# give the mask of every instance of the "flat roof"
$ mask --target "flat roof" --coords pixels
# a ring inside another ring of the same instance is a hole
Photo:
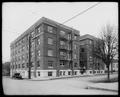
[[[15,43],[25,36],[25,35],[29,34],[32,30],[40,24],[43,23],[47,23],[56,27],[58,27],[56,26],[62,27],[68,30],[73,30],[75,34],[79,35],[80,31],[75,29],[71,27],[69,27],[65,25],[64,25],[52,20],[45,17],[43,17],[41,18],[31,26],[24,32],[19,36],[12,42],[11,42],[10,46],[11,45]]]
[[[97,39],[97,38],[89,34],[85,34],[85,35],[80,36],[79,40],[82,41],[80,40],[89,39],[93,40]]]

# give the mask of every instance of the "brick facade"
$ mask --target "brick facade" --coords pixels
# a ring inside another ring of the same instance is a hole
[[[85,35],[81,36],[80,39],[80,68],[83,69],[83,67],[86,71],[90,71],[91,74],[94,73],[92,74],[97,73],[104,72],[105,66],[105,65],[102,61],[100,57],[96,55],[98,55],[100,54],[96,52],[96,46],[95,48],[96,39],[98,39],[88,34]]]
[[[31,38],[30,45],[31,43],[30,47],[31,67],[31,78],[38,77],[58,76],[59,76],[66,75],[68,71],[80,70],[79,69],[79,45],[78,47],[79,41],[79,31],[58,23],[49,19],[43,17],[33,25],[20,36],[14,41],[11,44],[11,77],[14,73],[18,72],[21,73],[22,76],[28,78],[29,57],[29,34]],[[74,47],[75,45],[75,49]],[[61,74],[62,71],[62,75]]]
[[[82,36],[80,38],[79,31],[64,25],[62,25],[52,20],[43,17],[28,29],[14,41],[10,44],[11,50],[11,77],[14,73],[19,72],[24,78],[28,78],[28,74],[29,66],[31,66],[31,77],[33,78],[38,77],[36,78],[43,77],[49,77],[63,76],[80,75],[83,68],[87,70],[86,73],[89,74],[89,71],[92,72],[96,70],[104,70],[104,67],[100,67],[102,63],[102,61],[98,58],[93,57],[92,49],[93,50],[91,43],[92,45],[93,41],[93,35],[92,38],[88,35]],[[30,61],[31,65],[29,63],[29,57],[32,59]],[[29,52],[29,48],[30,50],[30,55]],[[84,52],[81,50],[84,49]],[[30,41],[29,43],[29,39],[30,37]],[[30,43],[30,48],[29,46]],[[98,65],[99,62],[99,67]]]

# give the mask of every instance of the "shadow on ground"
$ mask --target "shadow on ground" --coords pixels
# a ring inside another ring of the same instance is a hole
[[[90,80],[90,82],[95,83],[111,83],[118,82],[118,77],[113,77],[115,78],[110,78],[110,80],[107,79],[107,78],[96,80]]]

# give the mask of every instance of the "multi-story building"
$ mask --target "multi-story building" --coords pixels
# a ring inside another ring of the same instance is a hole
[[[31,72],[31,76],[32,78],[37,77],[37,78],[42,77],[46,77],[53,76],[51,77],[60,76],[69,76],[73,74],[74,75],[78,75],[80,74],[79,67],[79,31],[51,20],[44,17],[43,17],[39,20],[28,29],[14,41],[11,44],[11,77],[14,73],[19,72],[24,78],[28,78],[29,74],[29,69]],[[31,67],[30,69],[28,68]]]
[[[81,72],[83,72],[87,74],[97,74],[104,73],[105,66],[104,63],[103,63],[101,58],[100,57],[99,52],[97,52],[96,42],[97,38],[91,35],[87,34],[86,35],[80,36],[80,46],[79,44],[80,52],[80,66]]]

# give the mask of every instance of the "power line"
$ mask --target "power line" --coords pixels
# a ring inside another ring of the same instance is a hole
[[[81,12],[69,19],[62,23],[63,24],[64,24],[69,21],[82,14],[94,7],[101,3],[101,2],[96,3],[98,4],[93,5],[85,10]]]

